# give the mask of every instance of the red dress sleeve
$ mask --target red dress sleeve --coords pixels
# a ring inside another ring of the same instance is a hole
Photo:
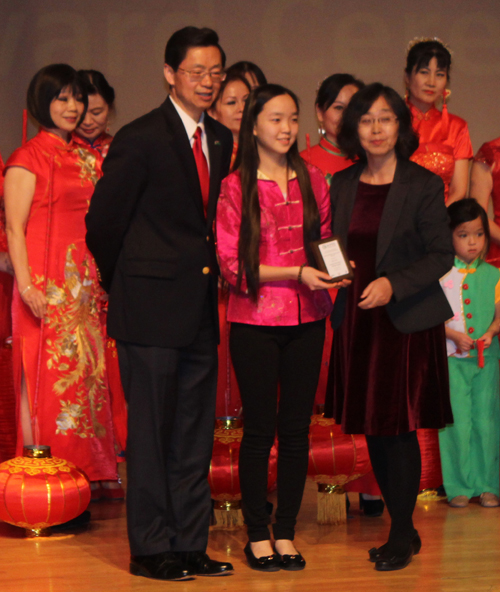
[[[477,162],[482,162],[490,166],[492,166],[495,162],[495,155],[490,142],[487,142],[482,145],[473,160]]]
[[[473,151],[469,132],[467,123],[463,120],[459,119],[461,124],[456,136],[453,147],[454,149],[454,156],[455,160],[467,159],[471,159],[473,156]]]
[[[12,166],[18,166],[26,169],[36,175],[39,169],[38,162],[39,158],[44,156],[39,151],[33,150],[31,145],[28,143],[14,151],[5,164],[5,170]]]

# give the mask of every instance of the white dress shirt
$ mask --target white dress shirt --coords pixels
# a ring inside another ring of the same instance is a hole
[[[198,123],[185,111],[182,108],[174,99],[172,95],[168,95],[171,101],[180,117],[185,129],[190,142],[191,147],[193,147],[194,141],[194,135],[198,126],[202,129],[201,139],[203,152],[206,158],[209,172],[210,172],[210,162],[208,148],[207,136],[205,131],[204,120],[205,113],[203,112]]]

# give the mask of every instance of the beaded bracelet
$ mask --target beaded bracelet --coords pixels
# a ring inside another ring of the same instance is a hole
[[[299,284],[302,284],[302,274],[303,270],[306,265],[305,263],[300,266],[300,267],[298,275],[297,280]]]
[[[23,291],[21,291],[20,295],[23,296],[24,296],[24,295],[28,290],[32,288],[32,285],[28,285]]]

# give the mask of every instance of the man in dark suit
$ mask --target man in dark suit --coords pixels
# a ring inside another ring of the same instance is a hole
[[[206,553],[211,505],[207,477],[212,451],[216,393],[218,324],[217,309],[217,267],[212,229],[221,180],[228,172],[232,148],[231,132],[204,113],[214,100],[224,75],[225,55],[213,30],[187,27],[174,33],[166,45],[164,75],[172,90],[163,105],[126,126],[117,133],[103,167],[104,175],[97,185],[87,217],[87,243],[100,270],[102,286],[109,292],[108,333],[117,340],[121,374],[128,405],[129,417],[127,455],[127,519],[131,556],[130,573],[165,580],[186,579],[198,575],[226,575],[232,572],[231,564],[211,560]]]

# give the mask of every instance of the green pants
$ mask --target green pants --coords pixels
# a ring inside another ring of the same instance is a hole
[[[485,492],[499,494],[500,407],[499,361],[494,358],[485,358],[485,368],[479,369],[476,358],[459,359],[449,356],[450,392],[454,423],[439,431],[439,436],[443,481],[449,499],[459,495],[464,495],[470,498]]]

